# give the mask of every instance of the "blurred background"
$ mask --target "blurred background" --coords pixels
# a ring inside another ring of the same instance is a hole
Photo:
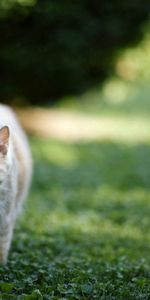
[[[147,24],[150,12],[150,4],[148,0],[143,6],[143,0],[121,2],[117,0],[105,1],[94,1],[84,0],[80,1],[56,0],[1,0],[0,5],[0,93],[1,101],[17,104],[40,104],[44,105],[57,103],[63,97],[67,95],[79,95],[90,88],[102,85],[103,82],[114,73],[116,65],[116,61],[126,48],[138,44],[146,33],[148,25]],[[132,80],[139,75],[139,66],[142,62],[146,64],[139,52],[134,59],[132,57],[119,62],[117,69],[117,76],[121,76],[128,80]]]

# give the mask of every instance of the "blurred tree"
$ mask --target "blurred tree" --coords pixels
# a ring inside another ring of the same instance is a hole
[[[78,1],[60,0],[1,0],[0,7],[0,98],[4,101],[10,102],[17,98],[24,98],[34,104],[56,99],[66,94],[78,93],[102,80],[111,73],[116,52],[120,49],[138,41],[142,35],[142,25],[148,20],[150,12],[150,1],[146,1],[144,5],[142,0],[131,1],[107,0],[103,1],[93,0],[82,0]]]

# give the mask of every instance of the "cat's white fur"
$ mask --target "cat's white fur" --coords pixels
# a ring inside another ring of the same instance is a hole
[[[23,201],[27,195],[31,179],[32,167],[32,163],[30,151],[25,133],[23,131],[14,113],[8,106],[0,104],[0,263],[6,263],[9,249],[11,244],[13,230],[17,214],[21,207]]]

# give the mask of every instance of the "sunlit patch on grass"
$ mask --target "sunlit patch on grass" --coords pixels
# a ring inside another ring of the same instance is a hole
[[[109,81],[106,85],[106,82],[103,88],[103,95],[106,99],[105,101],[116,104],[114,103],[120,103],[125,101],[129,95],[129,89],[128,84],[118,79],[116,79]]]
[[[57,165],[68,166],[74,165],[78,159],[78,153],[74,147],[70,144],[66,145],[62,143],[61,146],[61,148],[59,144],[52,141],[47,141],[47,145],[46,147],[45,143],[42,143],[42,139],[40,144],[38,143],[37,145],[37,140],[35,140],[35,144],[32,146],[36,149],[34,150],[39,153],[39,158],[43,158],[47,160],[49,162],[53,163]],[[37,150],[36,148],[37,146]]]

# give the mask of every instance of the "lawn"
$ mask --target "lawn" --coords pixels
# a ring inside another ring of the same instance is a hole
[[[8,263],[5,267],[0,267],[0,300],[79,300],[150,300],[150,130],[150,119],[149,84],[129,83],[125,80],[114,79],[104,87],[101,95],[98,90],[85,94],[80,101],[70,101],[64,99],[63,108],[75,111],[104,119],[105,126],[115,125],[111,132],[112,136],[103,136],[93,140],[76,141],[34,137],[29,137],[34,159],[34,173],[31,191],[22,214],[19,219],[16,226]],[[112,123],[107,122],[108,118],[114,119]]]
[[[150,143],[140,144],[125,144],[107,141],[84,143],[73,143],[48,140],[32,137],[31,144],[35,161],[35,172],[31,192],[22,215],[17,223],[8,265],[0,270],[1,281],[0,285],[1,299],[23,300],[34,299],[61,299],[65,300],[78,299],[134,299],[150,299],[150,195],[149,191],[150,183]]]

